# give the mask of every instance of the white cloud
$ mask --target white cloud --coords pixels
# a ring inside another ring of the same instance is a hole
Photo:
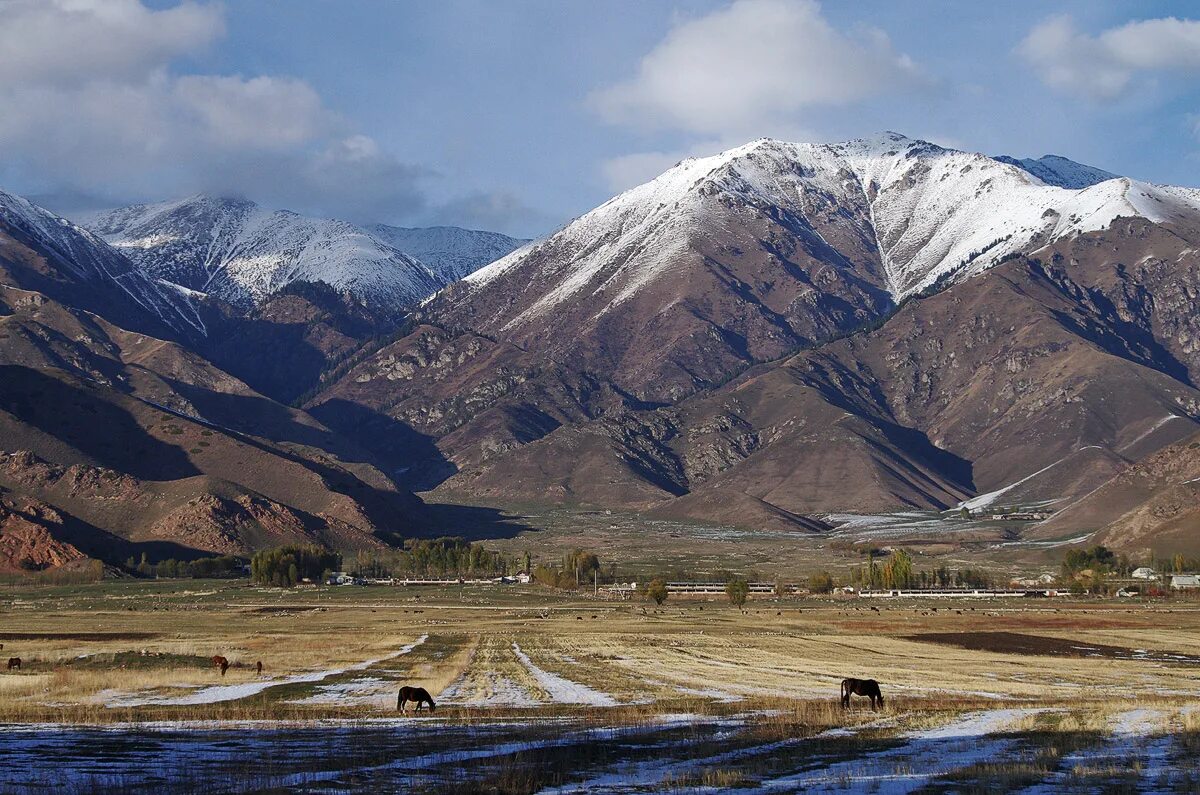
[[[677,25],[642,61],[634,79],[594,92],[588,101],[609,122],[642,128],[668,128],[706,135],[754,137],[781,126],[793,125],[804,111],[817,106],[844,106],[891,90],[914,87],[924,80],[910,58],[895,51],[884,32],[869,28],[849,34],[836,30],[825,20],[815,0],[737,0],[731,6]]]
[[[1200,72],[1200,21],[1167,18],[1138,21],[1106,30],[1095,36],[1079,32],[1070,16],[1055,16],[1036,26],[1020,44],[1017,51],[1037,72],[1042,81],[1052,88],[1098,100],[1113,99],[1128,93],[1133,89],[1140,74],[1166,72],[1191,73]]]
[[[70,85],[99,80],[135,79],[171,58],[206,47],[225,31],[220,7],[185,2],[173,8],[155,11],[144,7],[139,0],[0,0],[0,83]]]
[[[425,207],[421,181],[428,173],[400,162],[330,109],[308,83],[291,77],[194,74],[176,75],[170,70],[174,59],[202,52],[225,32],[221,7],[188,2],[156,11],[136,0],[0,0],[0,171],[0,178],[22,182],[30,191],[62,196],[156,199],[202,190],[245,195],[291,209],[370,220],[394,220]]]

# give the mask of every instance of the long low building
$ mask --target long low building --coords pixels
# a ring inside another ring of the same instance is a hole
[[[723,582],[667,582],[666,586],[668,593],[677,594],[725,594],[727,590],[727,583]],[[748,584],[749,594],[774,594],[776,585],[772,583],[755,582]]]
[[[868,598],[935,597],[980,598],[1013,597],[1050,597],[1069,596],[1068,589],[1047,588],[996,589],[945,588],[935,589],[899,589],[863,590],[858,593],[859,597]]]

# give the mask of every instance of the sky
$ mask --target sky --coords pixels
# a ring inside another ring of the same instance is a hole
[[[1200,7],[1190,2],[1017,2],[749,0],[437,0],[225,0],[0,0],[0,186],[64,213],[204,193],[249,197],[266,205],[356,221],[416,225],[451,224],[537,237],[688,156],[707,155],[763,136],[795,141],[836,141],[890,130],[955,148],[1022,157],[1058,154],[1133,178],[1200,187]]]

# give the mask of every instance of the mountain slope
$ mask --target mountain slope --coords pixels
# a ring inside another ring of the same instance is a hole
[[[152,558],[192,556],[207,552],[246,552],[287,541],[313,541],[347,549],[379,548],[376,532],[420,527],[422,504],[370,464],[370,455],[302,412],[271,401],[194,352],[195,337],[163,338],[172,331],[122,286],[129,282],[154,286],[120,255],[51,215],[38,213],[53,233],[62,228],[66,242],[37,229],[0,222],[0,482],[8,508],[46,521],[3,519],[24,556],[30,546],[71,557],[69,547],[108,561],[122,560],[134,550],[148,551]]]
[[[1046,155],[1037,159],[1018,159],[1002,155],[993,159],[1021,168],[1048,185],[1071,189],[1083,189],[1111,179],[1118,179],[1118,175],[1055,155]]]
[[[128,328],[166,335],[194,338],[203,336],[205,328],[196,309],[187,297],[146,277],[131,262],[92,233],[17,196],[0,191],[0,284],[36,291],[123,323]]]
[[[971,502],[977,506],[1072,498],[1092,491],[1133,461],[1200,428],[1200,392],[1188,383],[1200,367],[1196,351],[1200,327],[1190,304],[1169,301],[1171,290],[1160,287],[1161,304],[1133,309],[1124,294],[1167,281],[1182,293],[1200,291],[1194,251],[1181,262],[1165,262],[1150,255],[1174,236],[1140,221],[1129,221],[1106,233],[1091,233],[1061,245],[1080,257],[1050,256],[1059,263],[1017,259],[930,298],[910,302],[882,326],[752,370],[726,385],[657,411],[628,413],[557,428],[538,441],[458,472],[441,488],[498,498],[543,499],[649,508],[669,516],[779,524],[779,517],[837,511],[870,512],[905,506],[948,508],[975,492],[997,492]],[[1134,269],[1103,261],[1119,250],[1141,264]]]
[[[1099,488],[1066,506],[1050,520],[1037,527],[1033,536],[1040,538],[1061,538],[1099,529],[1095,541],[1116,548],[1141,554],[1152,553],[1163,555],[1181,552],[1193,555],[1200,551],[1200,435],[1194,435],[1154,453],[1123,471]]]
[[[458,280],[530,242],[498,233],[443,226],[423,228],[408,228],[377,224],[367,227],[369,231],[393,247],[423,263],[447,283]]]
[[[703,396],[746,369],[881,323],[906,299],[956,286],[989,292],[976,313],[1005,313],[1005,303],[1030,304],[1020,289],[974,280],[1033,251],[1051,263],[1045,273],[1020,265],[1043,293],[1030,310],[1060,337],[1052,344],[1092,351],[1078,360],[1080,367],[1126,367],[1096,357],[1097,350],[1163,375],[1142,393],[1152,395],[1192,385],[1189,345],[1195,330],[1184,277],[1200,217],[1200,192],[1114,179],[1078,191],[1054,187],[1005,162],[891,135],[827,146],[761,141],[709,158],[685,161],[658,178],[617,197],[551,235],[497,261],[438,293],[418,311],[415,331],[366,358],[309,403],[315,413],[384,454],[398,449],[422,488],[460,471],[466,477],[518,459],[516,450],[550,434],[570,434],[577,425]],[[918,397],[879,397],[863,415],[879,434],[891,423],[934,447],[972,464],[973,474],[908,462],[940,485],[896,485],[897,503],[943,504],[957,495],[1006,485],[1027,460],[1003,452],[1004,431],[992,448],[971,442],[947,448],[934,418],[911,407],[902,419],[891,401],[914,407]],[[948,312],[909,332],[917,337],[888,355],[916,358],[915,346],[952,345],[961,326],[982,321]],[[670,473],[653,464],[650,491],[637,477],[627,499],[653,502],[691,490],[691,480]],[[914,384],[944,382],[939,371],[954,361],[921,356],[926,363],[910,374]],[[992,368],[1005,335],[995,330],[970,356]],[[987,398],[982,383],[961,382],[964,417]],[[1089,463],[1085,483],[1112,474],[1124,459],[1121,454]],[[524,474],[530,494],[543,482],[579,493],[535,466]],[[618,458],[632,460],[646,454],[642,429],[629,431],[641,452],[621,441]],[[887,382],[892,365],[880,360],[864,382]],[[505,487],[461,480],[457,484],[499,495]],[[1053,259],[1082,263],[1064,275]],[[906,447],[871,436],[880,450]]]
[[[248,308],[295,281],[323,282],[375,306],[395,310],[418,302],[444,285],[446,280],[362,228],[343,221],[307,218],[291,212],[268,210],[248,201],[199,195],[177,201],[127,207],[86,216],[82,223],[132,258],[149,276],[217,297],[242,308]]]

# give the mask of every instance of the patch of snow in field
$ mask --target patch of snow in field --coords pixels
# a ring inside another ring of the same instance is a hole
[[[139,693],[109,695],[104,702],[106,707],[111,708],[151,705],[193,705],[215,703],[236,700],[259,694],[271,688],[285,685],[320,682],[327,678],[349,672],[363,670],[376,664],[408,654],[426,640],[429,635],[423,635],[415,641],[403,647],[397,653],[339,668],[313,671],[281,678],[261,680],[237,684],[208,686],[185,695],[158,695]]]
[[[617,706],[618,702],[611,696],[582,684],[574,682],[551,672],[546,671],[535,664],[515,641],[512,648],[517,657],[547,694],[551,700],[558,703],[583,704],[594,706]]]
[[[395,689],[393,681],[372,677],[364,677],[345,682],[328,684],[319,686],[314,693],[304,698],[288,702],[300,704],[325,704],[364,705],[377,704],[381,702],[390,703],[394,696]]]
[[[442,692],[438,698],[441,703],[475,707],[535,707],[540,703],[529,694],[527,690],[517,683],[492,671],[486,671],[482,691],[477,687],[472,691],[467,674],[463,674]]]
[[[1060,759],[1059,768],[1050,777],[1036,785],[1022,791],[1022,795],[1050,795],[1061,791],[1072,782],[1075,770],[1080,767],[1099,767],[1111,764],[1122,770],[1133,769],[1135,762],[1142,764],[1138,792],[1153,792],[1160,781],[1171,774],[1168,758],[1175,739],[1168,735],[1155,736],[1155,730],[1161,728],[1166,712],[1142,708],[1121,713],[1112,723],[1112,735],[1106,742],[1065,755]]]
[[[795,791],[905,793],[918,789],[935,777],[953,770],[993,759],[1011,746],[1014,740],[1006,738],[987,739],[991,735],[1028,716],[1045,710],[1038,708],[1015,708],[977,712],[938,728],[904,734],[905,745],[818,769],[805,771],[765,781],[751,791],[760,792]]]

